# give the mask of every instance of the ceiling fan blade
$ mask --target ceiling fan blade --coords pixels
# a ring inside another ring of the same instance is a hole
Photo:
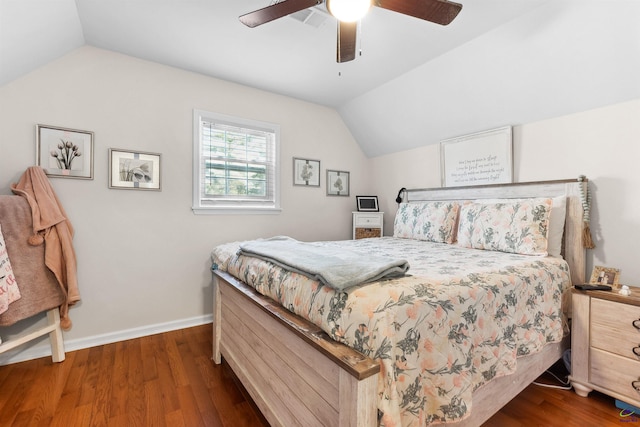
[[[355,59],[356,52],[357,22],[346,22],[338,21],[337,44],[337,63],[347,62]]]
[[[315,6],[323,2],[321,0],[286,0],[252,12],[250,12],[239,17],[240,21],[247,26],[252,28],[299,11]]]
[[[374,5],[389,10],[432,22],[442,25],[448,25],[458,14],[462,8],[461,4],[456,3],[446,0],[374,0]]]

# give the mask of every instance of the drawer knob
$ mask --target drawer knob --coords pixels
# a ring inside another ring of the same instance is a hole
[[[633,327],[634,327],[639,330],[640,330],[640,319],[637,319],[632,322]]]
[[[635,355],[639,357],[640,357],[640,345],[637,346],[632,349],[632,350]]]
[[[632,381],[631,385],[636,391],[640,392],[640,381],[636,380],[637,381]]]

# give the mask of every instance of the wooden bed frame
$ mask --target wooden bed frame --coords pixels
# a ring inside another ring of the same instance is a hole
[[[377,374],[380,370],[378,363],[350,348],[332,340],[318,327],[286,310],[270,299],[259,294],[252,288],[224,272],[214,271],[213,360],[218,364],[225,359],[244,386],[268,422],[273,426],[333,426],[372,427],[377,425]],[[563,242],[563,255],[570,267],[572,283],[585,283],[585,250],[582,244],[582,207],[579,190],[580,183],[576,180],[539,182],[463,187],[408,190],[405,201],[413,202],[432,200],[466,200],[488,198],[518,198],[567,196],[567,209]],[[497,378],[474,391],[471,415],[463,421],[451,424],[455,426],[478,426],[489,418],[560,358],[570,343],[567,336],[562,342],[548,345],[541,352],[518,359],[517,373]]]

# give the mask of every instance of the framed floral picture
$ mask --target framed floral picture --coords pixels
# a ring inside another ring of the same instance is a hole
[[[293,181],[294,185],[311,186],[320,187],[320,160],[314,160],[298,158],[293,158]]]
[[[345,171],[327,170],[327,178],[326,182],[327,188],[327,196],[349,196],[349,179],[350,173]]]
[[[45,173],[51,177],[57,177],[87,179],[93,179],[94,132],[37,124],[36,129],[36,165],[42,167]]]
[[[109,188],[120,189],[152,190],[161,191],[161,155],[157,153],[124,150],[111,148],[109,151]]]

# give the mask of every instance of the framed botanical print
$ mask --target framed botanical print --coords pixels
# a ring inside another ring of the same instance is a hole
[[[327,188],[327,196],[349,196],[349,191],[350,179],[349,181],[350,174],[349,172],[333,170],[327,170],[327,178],[326,182]]]
[[[303,186],[311,186],[320,187],[320,161],[300,158],[293,158],[293,184]]]
[[[109,188],[120,189],[155,190],[161,190],[161,185],[160,181],[161,173],[160,166],[161,154],[117,149],[109,149]]]
[[[94,132],[37,124],[36,129],[36,165],[40,166],[49,177],[56,177],[86,179],[93,179]]]

